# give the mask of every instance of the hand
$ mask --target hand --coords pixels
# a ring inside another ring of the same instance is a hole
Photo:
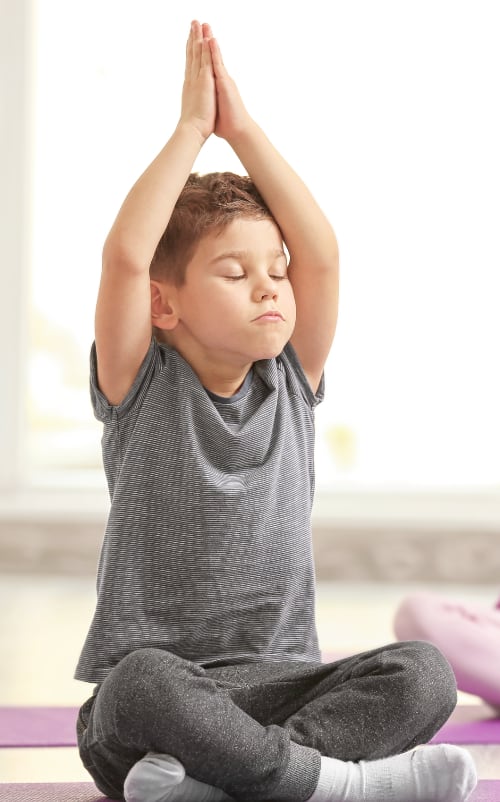
[[[181,107],[181,121],[193,125],[205,140],[214,132],[217,106],[215,84],[209,40],[211,34],[209,26],[196,21],[192,22],[189,36],[186,47],[186,64]]]
[[[229,75],[225,67],[217,40],[213,37],[210,26],[206,26],[213,68],[217,101],[217,113],[214,132],[217,136],[226,139],[229,143],[248,126],[252,120],[244,105],[235,82]]]

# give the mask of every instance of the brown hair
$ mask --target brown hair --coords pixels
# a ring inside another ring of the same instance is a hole
[[[274,219],[270,211],[250,178],[229,172],[216,172],[203,175],[191,173],[177,201],[166,229],[157,246],[150,268],[151,277],[158,280],[169,280],[179,287],[184,283],[186,268],[199,241],[208,233],[221,231],[236,218],[265,219]]]

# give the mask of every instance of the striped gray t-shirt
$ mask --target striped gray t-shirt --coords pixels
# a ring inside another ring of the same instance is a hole
[[[91,355],[91,396],[96,417],[103,422],[103,461],[112,501],[97,573],[97,606],[75,673],[76,679],[99,683],[128,652],[143,647],[159,647],[205,666],[257,661],[320,660],[315,623],[315,586],[310,519],[314,488],[314,407],[323,399],[323,384],[314,396],[290,343],[276,359],[257,361],[239,391],[232,398],[221,398],[206,391],[190,366],[176,351],[153,340],[131,390],[119,406],[111,406],[97,387],[95,346]]]

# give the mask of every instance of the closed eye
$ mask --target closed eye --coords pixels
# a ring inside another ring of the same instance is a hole
[[[227,280],[232,281],[238,281],[247,277],[246,276],[245,274],[241,274],[243,275],[233,276],[227,276],[223,277]],[[288,279],[288,275],[284,274],[286,275],[270,275],[270,278],[277,281],[280,281]]]

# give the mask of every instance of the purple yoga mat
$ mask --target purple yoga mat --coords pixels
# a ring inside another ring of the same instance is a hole
[[[78,707],[0,707],[0,747],[67,747],[76,745],[76,720],[78,711]],[[486,705],[463,705],[457,707],[449,720],[433,738],[431,743],[480,744],[500,744],[500,715]]]
[[[92,783],[50,783],[10,784],[2,783],[0,787],[0,802],[109,802],[107,797],[102,796]],[[484,780],[480,782],[467,802],[500,802],[500,780]]]
[[[487,705],[462,705],[457,707],[450,718],[432,739],[431,743],[476,744],[500,744],[500,713],[495,711]]]
[[[78,707],[54,707],[2,706],[0,710],[0,747],[63,747],[76,745],[76,722],[78,711]]]
[[[468,801],[469,802],[499,802],[500,798],[500,780],[484,780],[479,781],[478,785]]]
[[[0,802],[110,802],[107,797],[102,796],[94,784],[87,782],[79,783],[0,783]]]
[[[0,747],[67,747],[76,745],[76,720],[78,712],[78,707],[13,707],[0,707]],[[448,721],[434,737],[431,743],[478,744],[500,744],[500,715],[486,705],[463,705],[457,707]]]

